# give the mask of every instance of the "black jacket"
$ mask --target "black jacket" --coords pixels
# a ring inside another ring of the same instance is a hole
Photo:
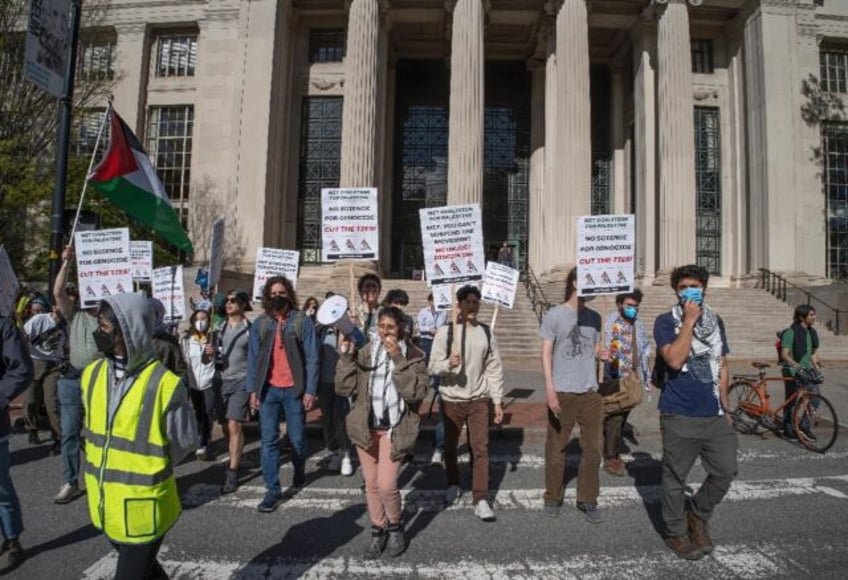
[[[10,402],[26,389],[34,377],[33,364],[24,339],[12,320],[0,315],[0,437],[4,437],[10,434],[11,430],[9,407]]]

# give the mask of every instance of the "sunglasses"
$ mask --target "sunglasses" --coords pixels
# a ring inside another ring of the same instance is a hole
[[[240,302],[238,299],[238,298],[233,297],[229,297],[226,299],[226,303],[234,303],[236,304]]]

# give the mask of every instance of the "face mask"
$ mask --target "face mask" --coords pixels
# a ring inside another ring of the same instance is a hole
[[[700,306],[703,301],[703,289],[699,288],[686,288],[679,295],[681,302],[692,301]]]
[[[272,309],[279,312],[287,310],[290,304],[289,299],[283,296],[275,296],[270,299]]]
[[[628,305],[623,307],[623,313],[624,317],[630,320],[635,320],[638,313],[638,307]]]
[[[104,354],[111,354],[114,348],[115,342],[114,334],[106,333],[98,329],[92,333],[98,351]]]
[[[198,332],[203,333],[208,329],[208,321],[204,320],[199,320],[195,322],[195,328]]]

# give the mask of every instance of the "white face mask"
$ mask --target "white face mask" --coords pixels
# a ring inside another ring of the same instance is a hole
[[[205,333],[208,328],[208,321],[204,320],[197,320],[194,325],[196,330],[201,333]]]

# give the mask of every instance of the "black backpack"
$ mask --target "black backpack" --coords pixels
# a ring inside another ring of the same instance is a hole
[[[491,353],[491,330],[489,326],[479,321],[478,324],[483,329],[487,339],[487,350],[484,357],[484,361],[488,358]],[[447,332],[447,342],[446,351],[450,356],[453,340],[453,324],[449,324]]]

